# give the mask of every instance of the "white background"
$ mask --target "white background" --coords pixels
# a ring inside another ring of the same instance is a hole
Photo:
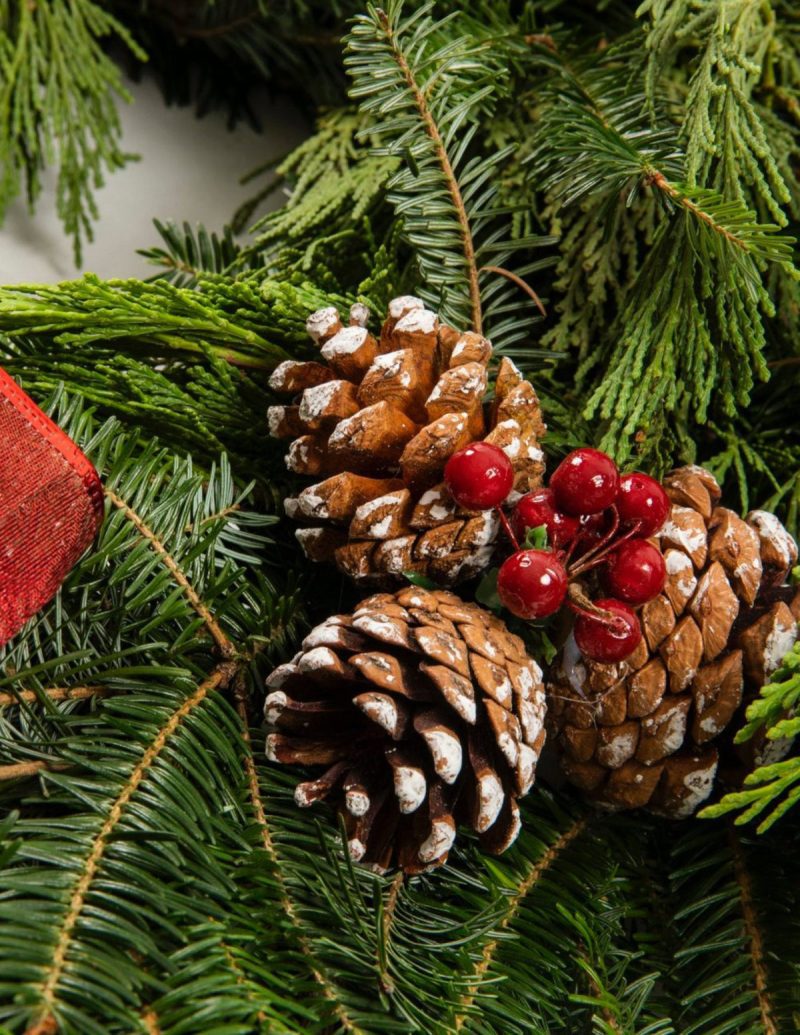
[[[141,159],[110,175],[96,196],[101,218],[94,226],[95,241],[84,246],[83,269],[107,277],[149,276],[154,270],[135,250],[160,242],[151,219],[202,222],[209,231],[221,229],[242,201],[255,194],[266,180],[242,187],[238,179],[270,158],[283,155],[303,139],[309,130],[303,119],[288,101],[261,99],[256,103],[262,127],[258,133],[244,123],[228,131],[224,113],[213,113],[198,119],[191,108],[166,107],[154,81],[146,79],[139,83],[126,83],[134,98],[132,105],[119,104],[123,128],[122,151],[138,153]],[[48,171],[35,214],[31,217],[24,199],[14,201],[0,230],[0,283],[51,282],[74,278],[82,272],[74,266],[71,241],[66,239],[55,212],[52,171]],[[267,205],[274,208],[282,202],[277,193]]]

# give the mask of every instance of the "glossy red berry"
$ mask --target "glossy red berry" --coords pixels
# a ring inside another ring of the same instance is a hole
[[[670,500],[660,483],[651,477],[638,471],[625,475],[620,479],[618,495],[616,503],[622,528],[637,528],[638,534],[644,538],[654,535],[663,525],[670,511]]]
[[[616,500],[619,484],[619,472],[613,460],[605,453],[586,447],[574,451],[565,458],[552,475],[550,482],[558,508],[569,514],[577,516],[599,513],[612,505]]]
[[[577,645],[586,658],[601,663],[614,663],[626,659],[639,644],[642,638],[642,633],[638,618],[629,606],[619,600],[604,598],[594,602],[597,607],[612,613],[613,618],[606,619],[583,612],[577,616],[574,628],[574,634]]]
[[[563,513],[556,509],[552,490],[545,488],[524,495],[518,502],[513,513],[511,521],[514,532],[522,540],[528,529],[545,525],[549,544],[553,548],[566,546],[576,535],[579,528],[578,518]]]
[[[664,586],[666,575],[665,561],[660,551],[650,543],[641,539],[633,539],[623,543],[608,556],[605,569],[605,582],[610,592],[625,602],[635,605],[643,604],[652,599],[660,593]]]
[[[499,447],[487,442],[474,442],[454,453],[447,462],[444,473],[446,483],[451,495],[458,505],[470,510],[483,510],[493,508],[503,503],[511,490],[515,478],[511,461]]]
[[[497,590],[501,601],[512,614],[525,619],[542,618],[552,614],[559,609],[567,593],[568,577],[564,567],[551,551],[530,549],[519,551],[506,560],[501,567],[498,575]]]

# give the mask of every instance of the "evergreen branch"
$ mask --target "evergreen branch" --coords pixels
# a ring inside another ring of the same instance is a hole
[[[196,287],[203,274],[221,274],[228,270],[236,261],[242,251],[234,239],[231,227],[224,227],[221,236],[209,232],[202,225],[194,229],[185,221],[181,228],[171,221],[164,223],[155,218],[154,225],[165,246],[137,250],[139,254],[162,271],[159,275],[179,287]]]
[[[525,873],[514,892],[507,901],[506,909],[498,929],[498,933],[505,931],[513,922],[525,899],[546,871],[554,864],[566,847],[582,834],[588,825],[589,818],[586,814],[578,817],[547,849],[538,861]],[[500,937],[494,937],[485,945],[479,961],[472,975],[467,993],[462,999],[460,1009],[454,1020],[455,1031],[460,1031],[469,1019],[470,1011],[483,980],[493,964],[495,955],[501,943]]]
[[[175,287],[164,281],[148,282],[117,280],[104,281],[93,275],[87,275],[80,280],[55,287],[22,285],[4,288],[0,293],[0,328],[10,334],[54,334],[58,344],[81,345],[109,339],[126,339],[203,356],[208,351],[233,364],[258,369],[269,369],[287,355],[282,349],[264,339],[253,327],[261,313],[246,314],[234,304],[233,291],[223,286],[216,298],[209,284],[205,293]],[[252,292],[248,301],[257,302],[257,296]],[[231,312],[224,311],[226,304],[231,306]]]
[[[744,923],[746,943],[755,980],[755,987],[759,1005],[761,1025],[764,1035],[778,1035],[769,989],[769,984],[765,958],[765,947],[754,899],[751,879],[740,841],[735,831],[731,829],[728,834],[733,857],[734,871],[740,890],[742,915]]]
[[[202,600],[186,575],[157,536],[140,515],[111,489],[105,488],[105,494],[114,506],[122,512],[157,555],[187,599],[192,608],[202,620],[204,626],[217,646],[223,658],[230,658],[236,653],[235,645],[222,629],[208,607]]]
[[[229,661],[219,665],[171,714],[129,775],[107,813],[106,818],[93,839],[81,871],[73,888],[52,954],[52,958],[38,991],[40,1006],[36,1017],[26,1030],[26,1035],[51,1035],[55,1022],[54,1011],[75,929],[86,903],[89,891],[95,879],[111,838],[126,809],[156,760],[166,748],[178,728],[205,699],[208,694],[229,683],[234,669]]]
[[[471,228],[460,187],[438,125],[431,111],[425,94],[418,83],[407,57],[399,42],[395,28],[386,12],[378,7],[375,13],[385,33],[388,44],[406,85],[412,96],[422,123],[432,143],[459,224],[469,287],[472,328],[476,333],[482,333],[482,314],[479,281]]]
[[[675,939],[674,964],[668,981],[681,1005],[678,1028],[685,1035],[702,1035],[713,1030],[719,1035],[737,1035],[741,1032],[775,1030],[763,1026],[771,1021],[781,1032],[796,1006],[797,970],[797,918],[787,900],[775,902],[775,890],[784,873],[794,869],[796,845],[784,844],[785,858],[763,840],[752,846],[735,839],[724,825],[691,824],[677,836],[672,833],[670,893],[673,931]]]
[[[240,680],[236,695],[236,710],[241,723],[241,730],[246,749],[244,765],[251,807],[257,824],[262,847],[268,859],[278,887],[279,904],[292,929],[292,936],[308,963],[312,975],[337,1020],[344,1030],[354,1035],[367,1035],[360,1027],[349,1017],[334,988],[317,961],[310,941],[302,931],[298,915],[283,874],[283,868],[270,827],[260,786],[258,772],[253,751],[247,711],[247,698],[243,684]]]
[[[505,96],[509,62],[519,39],[496,28],[488,10],[486,26],[457,12],[436,20],[433,2],[426,2],[404,17],[400,0],[392,0],[385,10],[371,6],[355,22],[347,41],[346,66],[353,80],[351,97],[359,102],[361,115],[371,119],[368,131],[377,141],[372,153],[403,162],[387,184],[387,196],[417,261],[422,282],[417,291],[453,326],[470,325],[492,336],[495,346],[505,349],[512,340],[527,336],[530,309],[522,310],[509,286],[481,282],[481,269],[488,265],[507,267],[511,258],[548,242],[543,238],[512,239],[510,223],[514,210],[501,204],[500,172],[514,150],[513,142],[500,148],[489,138],[481,138],[482,120],[489,119]],[[529,262],[515,272],[526,276],[545,263]]]

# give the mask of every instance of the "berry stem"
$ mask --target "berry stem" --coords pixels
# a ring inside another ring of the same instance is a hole
[[[570,578],[576,577],[596,567],[605,561],[611,551],[615,549],[622,543],[637,536],[640,526],[639,522],[622,535],[615,539],[613,537],[619,526],[618,516],[615,507],[615,523],[610,532],[591,550],[581,557],[567,570]]]
[[[506,534],[508,537],[516,553],[520,550],[520,546],[518,540],[501,505],[495,508],[495,509]]]
[[[620,624],[619,616],[608,610],[596,606],[586,595],[580,586],[571,582],[568,589],[568,596],[567,605],[575,614],[584,614],[613,628],[619,628]]]

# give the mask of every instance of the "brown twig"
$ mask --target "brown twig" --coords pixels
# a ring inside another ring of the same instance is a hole
[[[385,907],[383,911],[381,928],[383,951],[378,953],[379,982],[382,990],[390,995],[394,990],[394,982],[389,972],[386,960],[388,954],[386,950],[390,941],[392,926],[401,889],[404,884],[405,876],[403,871],[399,870],[391,884]]]
[[[547,850],[521,881],[516,891],[508,900],[508,907],[498,929],[498,933],[505,931],[515,919],[525,899],[545,873],[566,848],[586,829],[590,818],[587,814],[574,821]],[[460,1031],[468,1019],[469,1013],[481,984],[492,964],[501,941],[499,938],[492,938],[485,946],[480,960],[473,973],[473,978],[467,993],[461,998],[460,1011],[454,1021],[454,1031]]]
[[[10,780],[23,778],[35,775],[42,771],[57,771],[66,769],[68,766],[62,763],[54,763],[48,760],[34,760],[36,761],[24,762],[0,766],[0,781]]]
[[[481,268],[480,272],[490,272],[498,274],[504,277],[522,289],[533,300],[543,317],[547,318],[547,312],[536,291],[523,279],[516,274],[502,267],[488,265]]]
[[[733,858],[734,874],[739,887],[744,926],[755,982],[763,1035],[779,1035],[768,987],[768,976],[764,944],[753,895],[752,883],[740,840],[732,826],[729,830],[729,840]]]
[[[725,238],[729,243],[745,252],[749,251],[747,244],[720,224],[687,197],[676,187],[658,170],[652,169],[646,171],[644,184],[654,186],[678,203],[681,207],[690,212],[716,232]]]
[[[482,312],[478,272],[472,233],[460,188],[436,122],[430,110],[428,102],[396,40],[389,18],[383,10],[378,9],[377,14],[387,36],[394,58],[413,97],[426,131],[433,144],[458,219],[467,269],[471,310],[472,330],[478,334],[482,333]]]
[[[20,690],[14,693],[8,692],[0,692],[0,707],[6,707],[27,703],[34,703],[44,697],[52,701],[75,700],[83,700],[96,697],[103,697],[113,692],[110,688],[103,686],[69,687],[46,688],[41,690]]]

